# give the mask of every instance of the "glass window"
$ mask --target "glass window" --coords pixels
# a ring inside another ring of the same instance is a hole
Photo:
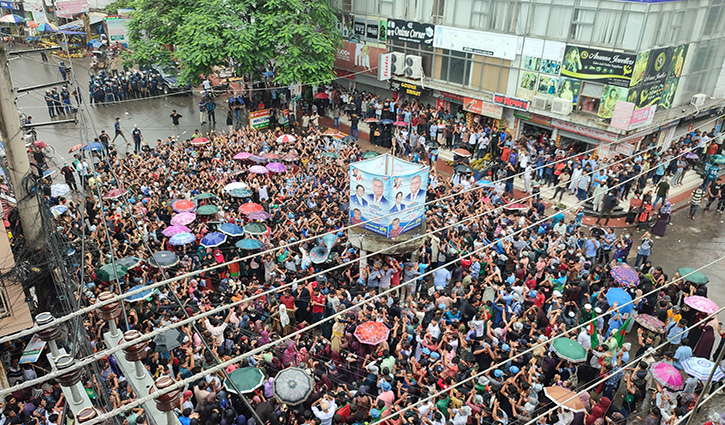
[[[703,35],[714,35],[719,28],[719,24],[723,10],[723,7],[720,5],[713,5],[709,11],[706,15],[706,19],[703,28]]]
[[[570,7],[551,5],[548,22],[547,32],[547,36],[552,39],[567,40],[573,17],[574,9]]]
[[[471,71],[471,55],[466,53],[448,50],[443,49],[439,57],[441,64],[440,79],[452,83],[466,86],[469,84]]]
[[[622,10],[598,10],[597,16],[592,33],[591,43],[598,45],[619,46],[619,41],[623,33],[622,16]]]
[[[624,25],[624,30],[621,45],[622,49],[633,51],[638,51],[638,44],[640,40],[641,31],[644,24],[644,13],[630,12],[626,16],[626,25]]]
[[[532,3],[533,10],[529,16],[529,25],[528,31],[530,36],[546,37],[547,33],[547,26],[549,19],[549,11],[551,6],[547,4]]]

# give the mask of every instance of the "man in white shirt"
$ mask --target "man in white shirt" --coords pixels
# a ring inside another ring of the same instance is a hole
[[[332,397],[327,394],[326,393],[323,397],[314,402],[311,408],[316,417],[320,419],[321,423],[320,425],[331,425],[337,407],[335,401]]]

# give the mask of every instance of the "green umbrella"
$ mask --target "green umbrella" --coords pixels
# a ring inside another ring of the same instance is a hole
[[[586,360],[587,352],[577,341],[563,337],[559,337],[554,340],[552,344],[552,349],[559,357],[572,362],[582,362]]]
[[[684,280],[700,285],[705,284],[709,282],[709,278],[703,273],[699,271],[694,271],[696,270],[692,268],[684,267],[678,269],[678,273],[683,276]]]
[[[205,199],[217,198],[215,197],[217,196],[211,193],[202,193],[197,195],[192,198],[193,201],[199,201]]]
[[[246,233],[253,235],[258,235],[263,234],[267,232],[267,226],[261,223],[257,222],[253,222],[253,223],[246,224],[243,228]]]
[[[332,152],[325,152],[321,154],[323,156],[335,159],[339,158],[339,157],[336,153]]]
[[[370,150],[363,153],[362,158],[363,159],[370,159],[376,157],[380,155],[381,154],[375,151]]]
[[[246,367],[235,370],[229,374],[229,378],[224,381],[224,385],[229,392],[237,393],[237,390],[244,394],[252,391],[260,387],[266,380],[263,372],[259,368]]]
[[[120,278],[127,274],[128,270],[126,267],[120,264],[116,263],[115,266],[116,270],[114,274],[114,264],[107,264],[99,268],[96,272],[96,277],[100,280],[105,282],[112,281],[116,279],[116,275]]]
[[[719,154],[715,154],[710,158],[710,162],[714,164],[721,164],[725,163],[725,155]]]
[[[219,207],[215,205],[206,204],[208,205],[203,205],[201,206],[195,211],[197,215],[211,215],[216,213],[219,211]]]

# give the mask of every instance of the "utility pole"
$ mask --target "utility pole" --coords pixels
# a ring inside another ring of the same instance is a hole
[[[17,208],[20,218],[24,236],[29,248],[34,249],[42,247],[43,238],[39,206],[36,196],[27,192],[25,179],[30,173],[30,164],[20,123],[18,111],[10,73],[6,51],[4,47],[0,45],[0,134],[4,142],[8,163],[9,175],[17,201]]]

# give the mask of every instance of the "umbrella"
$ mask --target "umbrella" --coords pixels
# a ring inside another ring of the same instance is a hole
[[[467,150],[462,148],[458,148],[453,151],[456,155],[463,157],[470,157],[471,155],[471,153]]]
[[[317,99],[328,99],[329,97],[328,93],[320,92],[314,95],[316,96],[313,96]]]
[[[211,193],[202,193],[193,197],[192,200],[197,202],[201,200],[208,199],[216,198],[216,195],[215,195]]]
[[[116,265],[121,265],[125,267],[129,270],[139,266],[143,261],[142,259],[137,257],[132,256],[128,256],[116,261]]]
[[[363,344],[376,345],[383,341],[387,340],[390,330],[387,326],[380,322],[373,321],[369,321],[358,325],[354,332],[354,336]]]
[[[408,124],[406,122],[402,121],[398,120],[400,121],[396,121],[392,124],[395,126],[402,127],[407,127]]]
[[[544,388],[545,395],[556,404],[561,407],[574,412],[585,412],[585,407],[580,397],[574,392],[560,386],[552,386]]]
[[[490,180],[483,178],[485,179],[478,180],[476,183],[479,185],[484,186],[484,187],[493,185],[493,184]]]
[[[665,323],[653,316],[646,314],[639,314],[635,316],[635,321],[645,328],[651,331],[658,333],[663,333],[665,330]]]
[[[454,168],[454,171],[460,174],[464,174],[473,172],[473,170],[470,166],[466,165],[459,165]]]
[[[99,268],[96,272],[96,278],[102,281],[107,282],[115,280],[117,275],[119,279],[120,278],[126,275],[128,271],[127,268],[120,264],[116,263],[115,266],[115,274],[114,271],[114,264],[107,264]]]
[[[368,118],[364,120],[367,123],[378,123],[379,121],[378,119],[374,118]]]
[[[678,269],[678,273],[682,276],[684,280],[700,285],[705,284],[709,282],[709,278],[703,273],[692,268],[687,268],[683,267]]]
[[[259,204],[251,202],[250,202],[242,204],[239,208],[239,212],[246,215],[252,212],[255,212],[264,211],[264,208]]]
[[[68,207],[63,205],[57,205],[50,208],[51,213],[54,217],[58,217],[68,210]]]
[[[294,406],[303,403],[312,393],[314,389],[314,379],[304,370],[299,368],[294,367],[281,370],[274,379],[273,384],[273,392],[278,401],[285,404]]]
[[[50,177],[56,173],[56,170],[45,170],[43,173],[42,178],[46,178]]]
[[[0,19],[0,23],[15,23],[15,24],[24,22],[23,18],[17,15],[13,14],[7,14],[9,15],[2,16]]]
[[[586,360],[587,354],[586,349],[583,348],[577,341],[563,337],[555,338],[552,344],[552,349],[559,357],[572,362],[582,362]]]
[[[611,288],[606,292],[606,297],[607,301],[610,306],[614,306],[615,302],[619,306],[630,303],[623,307],[619,307],[618,310],[622,313],[628,313],[632,311],[634,307],[632,301],[631,295],[621,288]]]
[[[287,171],[287,169],[285,165],[278,162],[273,162],[268,164],[264,167],[266,168],[270,171],[276,173],[282,173]]]
[[[196,145],[203,145],[209,143],[210,141],[209,139],[202,137],[198,137],[193,139],[192,138],[191,144]]]
[[[339,158],[338,154],[337,154],[333,152],[324,152],[323,151],[322,156],[327,157],[334,159],[335,159]]]
[[[354,109],[356,109],[354,105],[347,103],[345,104],[344,104],[340,107],[341,111],[346,112],[351,112],[356,110]]]
[[[106,193],[103,197],[104,199],[113,200],[119,198],[125,194],[127,193],[127,191],[116,188],[117,189],[113,189]]]
[[[309,255],[313,263],[317,264],[321,264],[328,260],[329,254],[329,249],[326,247],[321,245],[317,246],[310,250]]]
[[[191,212],[183,212],[185,213],[180,213],[171,218],[171,225],[179,225],[184,226],[193,222],[196,218],[196,214]]]
[[[171,236],[168,243],[171,245],[176,246],[186,245],[196,241],[196,236],[192,233],[184,232],[186,233],[179,233]]]
[[[248,239],[243,239],[236,242],[235,245],[238,248],[246,250],[251,250],[260,249],[264,247],[264,243],[256,239],[246,238]]]
[[[257,155],[251,155],[248,159],[251,161],[258,163],[263,163],[268,162],[267,158]]]
[[[49,23],[43,23],[38,26],[37,31],[40,32],[53,32],[58,30],[58,28],[55,24]]]
[[[85,146],[83,150],[99,151],[103,150],[103,146],[101,143],[97,142],[91,142],[91,143]]]
[[[266,379],[263,373],[260,369],[249,367],[246,367],[237,369],[230,373],[224,383],[225,386],[228,392],[237,393],[237,390],[242,393],[248,393],[260,387],[266,380]]]
[[[242,182],[234,182],[227,184],[223,189],[223,191],[228,192],[234,189],[243,189],[248,188],[248,185]]]
[[[46,143],[39,140],[35,140],[37,141],[33,142],[33,145],[42,149],[47,148],[48,146]]]
[[[215,205],[210,204],[206,204],[199,207],[196,212],[199,215],[212,215],[218,212],[219,211],[219,207]]]
[[[285,135],[280,136],[276,139],[277,143],[286,143],[293,142],[297,140],[296,136],[288,134],[283,134]]]
[[[379,121],[380,126],[381,125],[390,125],[394,124],[394,121],[389,119],[383,119]]]
[[[233,197],[241,198],[250,197],[252,196],[252,192],[250,189],[246,188],[236,188],[238,189],[233,189],[228,192],[229,195]]]
[[[152,289],[148,289],[132,295],[125,298],[126,301],[133,302],[145,299],[151,295],[154,291]],[[127,292],[131,292],[142,288],[146,288],[146,285],[137,285],[130,288]]]
[[[220,232],[213,232],[204,236],[199,244],[207,248],[211,247],[215,247],[222,244],[227,241],[227,236]]]
[[[685,304],[686,304],[694,309],[707,314],[713,314],[718,312],[718,306],[711,300],[707,298],[700,296],[691,296],[689,297],[685,297],[684,300]]]
[[[376,157],[380,155],[381,154],[375,151],[369,150],[362,154],[362,159],[370,159]]]
[[[67,184],[63,183],[58,183],[50,186],[51,192],[51,196],[54,197],[59,197],[64,196],[71,192],[71,188]]]
[[[281,158],[281,155],[272,152],[268,152],[261,155],[262,156],[267,159],[270,160],[277,160]]]
[[[622,285],[627,286],[635,286],[639,284],[639,277],[637,271],[633,269],[633,268],[626,264],[619,264],[612,269],[610,273],[616,282]]]
[[[71,152],[77,151],[82,149],[86,146],[83,144],[77,144],[70,148],[68,152],[70,153]]]
[[[714,164],[720,164],[725,163],[725,155],[719,154],[715,154],[717,155],[713,155],[710,159],[710,162]]]
[[[526,205],[521,203],[510,203],[506,205],[503,208],[509,211],[525,211],[529,209],[530,208]]]
[[[234,155],[233,159],[242,160],[248,159],[248,158],[252,156],[252,154],[247,152],[241,152]]]
[[[196,209],[196,205],[192,202],[187,200],[179,200],[175,202],[172,205],[173,210],[180,213],[183,212],[191,212],[195,210]]]
[[[267,226],[261,223],[255,222],[247,224],[243,227],[243,228],[246,233],[254,235],[259,235],[263,234],[267,232]]]
[[[283,161],[290,162],[297,161],[295,160],[299,159],[299,156],[293,153],[286,153],[282,158]]]
[[[256,211],[248,214],[246,214],[246,217],[252,220],[266,220],[273,217],[272,215],[266,212],[262,211]]]
[[[348,135],[344,137],[340,140],[344,143],[347,144],[355,143],[357,140],[356,138],[350,135]]]
[[[692,159],[694,160],[699,158],[698,155],[693,152],[688,152],[682,156],[686,159]]]
[[[176,329],[170,329],[158,335],[153,339],[155,346],[155,352],[169,352],[181,346],[181,333]]]
[[[233,223],[223,223],[217,228],[220,232],[229,236],[236,237],[244,235],[244,231],[242,227]]]
[[[682,376],[678,370],[673,366],[667,363],[661,362],[656,362],[650,365],[650,370],[653,378],[662,385],[672,390],[677,391],[684,389],[684,381]]]
[[[708,380],[710,374],[713,369],[716,369],[712,379],[716,382],[725,378],[725,373],[713,362],[707,359],[698,357],[691,357],[681,362],[681,363],[685,372],[691,376],[699,380],[704,381]]]
[[[251,173],[258,174],[265,174],[269,173],[269,171],[266,167],[258,165],[256,165],[251,167],[247,170]]]
[[[148,263],[155,267],[162,268],[167,268],[175,266],[179,260],[178,256],[174,253],[170,251],[160,251],[155,253],[148,259]]]

